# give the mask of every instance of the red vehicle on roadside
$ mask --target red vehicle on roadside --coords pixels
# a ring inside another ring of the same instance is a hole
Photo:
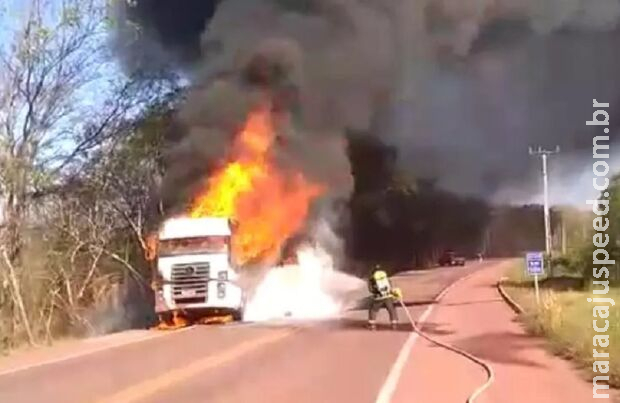
[[[465,257],[459,256],[454,252],[450,250],[443,253],[439,259],[437,263],[441,266],[464,266],[466,261]]]

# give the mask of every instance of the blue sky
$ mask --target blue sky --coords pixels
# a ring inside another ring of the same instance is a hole
[[[6,39],[8,39],[9,34],[11,30],[15,25],[16,21],[23,13],[25,9],[24,6],[26,3],[25,1],[15,0],[7,0],[7,4],[0,4],[0,44],[6,43]]]
[[[122,79],[122,74],[114,58],[107,59],[102,55],[101,60],[97,59],[97,70],[93,72],[97,77],[86,85],[77,90],[72,98],[76,107],[76,114],[51,130],[47,137],[52,139],[66,128],[79,131],[82,123],[86,122],[90,113],[98,113],[101,109],[102,104],[109,94],[112,88],[111,81]],[[15,31],[24,20],[30,0],[8,0],[8,3],[0,4],[0,51],[7,51],[13,42],[13,36]],[[54,144],[56,149],[67,150],[71,149],[73,142],[69,139],[62,139],[55,137]],[[60,4],[60,0],[48,0],[49,10]],[[101,45],[107,45],[108,35],[101,35]]]

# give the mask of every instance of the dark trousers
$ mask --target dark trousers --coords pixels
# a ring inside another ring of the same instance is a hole
[[[384,308],[388,311],[389,317],[391,322],[397,322],[398,320],[397,312],[396,311],[393,298],[388,298],[384,299],[373,299],[370,306],[369,311],[369,322],[374,322],[376,319],[378,311],[382,308]]]

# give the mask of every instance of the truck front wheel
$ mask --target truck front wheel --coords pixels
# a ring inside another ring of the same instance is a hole
[[[243,320],[243,309],[236,309],[238,310],[234,310],[232,316],[233,314],[233,320],[238,322]]]

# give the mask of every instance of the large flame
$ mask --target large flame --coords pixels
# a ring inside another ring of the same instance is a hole
[[[272,149],[276,135],[272,113],[268,107],[258,109],[250,113],[244,126],[233,142],[231,157],[224,166],[208,178],[205,190],[196,198],[189,215],[194,218],[210,216],[227,217],[233,219],[236,225],[232,243],[232,250],[235,263],[242,265],[249,262],[272,262],[277,259],[285,241],[301,229],[308,213],[310,202],[322,192],[322,187],[307,181],[300,172],[280,171],[274,163]]]

